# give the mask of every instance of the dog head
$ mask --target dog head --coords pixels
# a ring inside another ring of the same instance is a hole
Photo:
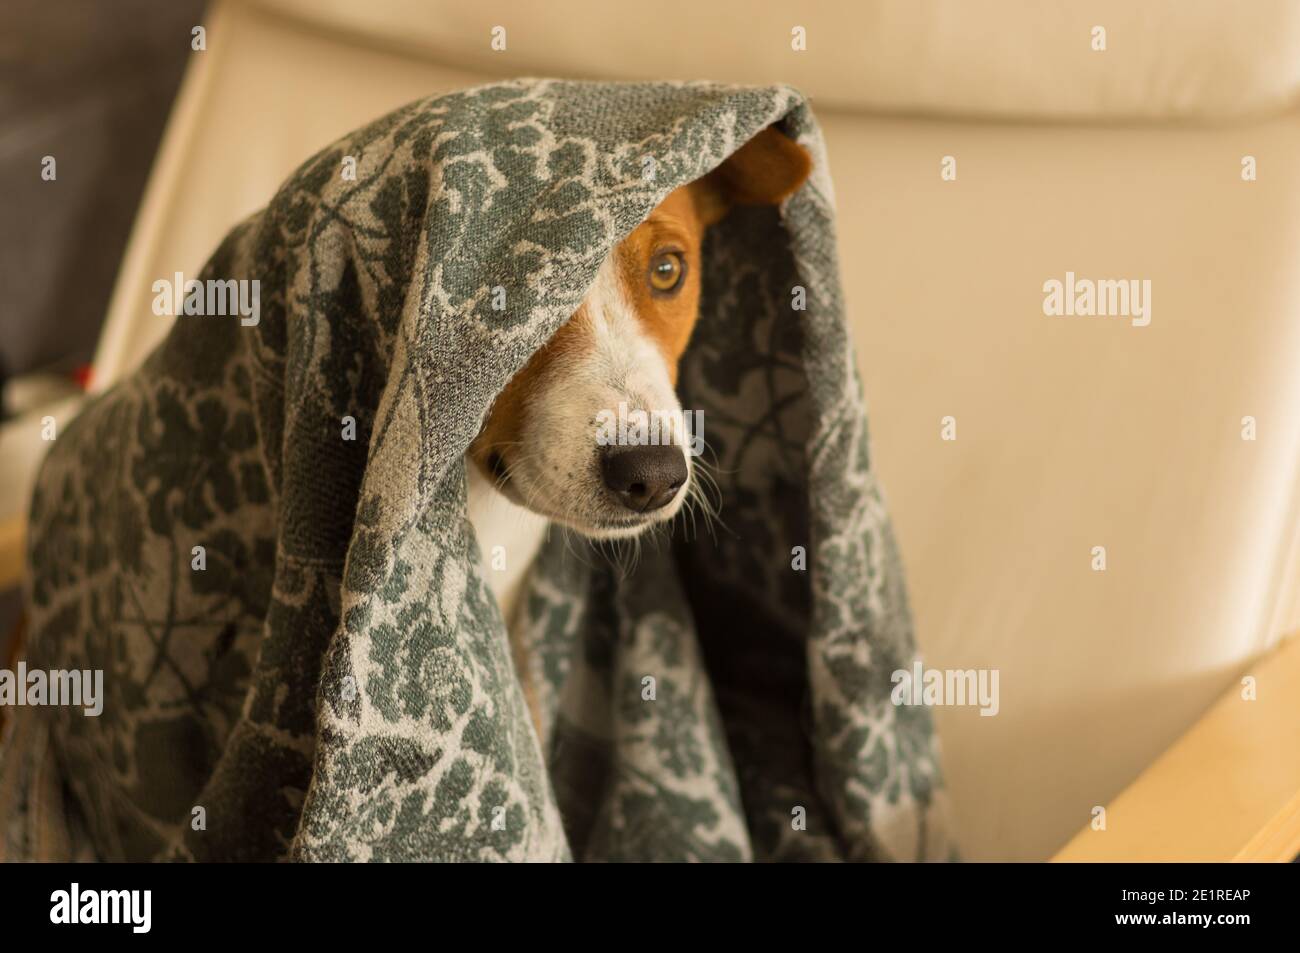
[[[692,444],[675,391],[678,367],[697,320],[701,288],[701,250],[706,230],[737,204],[778,204],[800,187],[812,168],[808,152],[770,127],[759,133],[710,174],[670,193],[650,215],[610,252],[578,310],[511,380],[498,397],[470,450],[470,458],[511,501],[595,539],[630,537],[677,514],[688,494],[692,478]]]

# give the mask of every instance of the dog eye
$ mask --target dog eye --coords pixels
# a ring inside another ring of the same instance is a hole
[[[685,263],[680,253],[674,252],[665,252],[657,255],[651,260],[648,275],[648,280],[651,287],[656,293],[666,294],[677,290],[682,283],[685,273]]]

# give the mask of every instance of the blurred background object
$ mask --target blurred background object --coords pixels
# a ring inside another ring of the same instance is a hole
[[[0,85],[0,203],[7,225],[0,237],[0,285],[5,291],[0,315],[0,366],[9,378],[48,368],[70,370],[91,360],[126,241],[161,133],[190,51],[190,29],[201,20],[202,3],[197,0],[113,0],[10,0],[0,7],[0,53],[5,81]],[[42,179],[42,159],[54,156],[56,180]],[[5,394],[7,411],[24,410],[21,396]]]
[[[922,646],[931,668],[998,670],[1002,697],[996,718],[963,707],[936,710],[965,856],[979,860],[1044,860],[1081,829],[1247,673],[1276,671],[1260,661],[1300,624],[1300,183],[1300,1],[1266,0],[1233,6],[1210,0],[1045,4],[1028,0],[873,0],[833,3],[667,0],[651,5],[575,0],[466,4],[441,0],[219,0],[208,8],[206,50],[190,52],[190,24],[173,3],[113,5],[113,26],[138,32],[116,44],[167,48],[137,58],[189,64],[131,234],[94,358],[92,390],[110,386],[137,365],[170,326],[149,310],[154,279],[197,271],[231,225],[261,206],[299,162],[343,133],[412,99],[514,75],[792,82],[810,93],[824,131],[838,200],[840,252],[879,469],[895,521]],[[48,289],[19,289],[47,319],[89,273],[108,281],[115,264],[89,265],[25,223],[53,215],[80,246],[97,245],[116,264],[122,243],[97,224],[99,204],[128,190],[108,132],[93,170],[79,146],[16,139],[6,118],[3,159],[27,177],[19,241],[26,267],[5,266],[5,291],[63,260],[72,266]],[[1043,283],[1067,275],[1152,281],[1152,323],[1044,315]],[[0,580],[18,578],[22,508],[41,446],[35,409],[0,431],[0,466],[9,466],[0,503]],[[84,360],[98,312],[86,305],[84,341],[43,330],[13,354],[26,368]],[[52,213],[36,172],[42,153],[60,149],[60,188],[79,182],[80,199]],[[1300,788],[1295,751],[1271,751],[1269,794]],[[41,35],[23,20],[84,4],[25,4],[7,9],[20,31]],[[1122,810],[1099,837],[1127,837]],[[40,50],[24,54],[44,76],[52,73]],[[166,100],[125,85],[128,102]],[[1093,570],[1095,546],[1107,549],[1106,571]],[[943,418],[954,418],[957,440],[941,439]],[[22,106],[33,131],[48,117]],[[1196,784],[1177,786],[1195,808]],[[49,412],[65,421],[74,398]],[[1247,416],[1258,436],[1242,439]]]
[[[97,343],[125,245],[171,104],[190,53],[190,30],[201,20],[202,0],[8,0],[0,6],[0,202],[4,226],[0,239],[0,423],[28,417],[28,424],[0,429],[0,660],[18,612],[14,558],[39,434],[30,424],[51,409],[67,405],[81,390]],[[43,177],[46,156],[54,158],[53,179]]]

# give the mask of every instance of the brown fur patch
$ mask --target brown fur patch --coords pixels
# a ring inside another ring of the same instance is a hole
[[[675,190],[618,246],[617,253],[620,272],[637,320],[662,353],[667,364],[670,378],[675,387],[679,360],[686,348],[698,317],[701,267],[701,248],[706,227],[693,196],[692,184]],[[668,252],[678,253],[685,264],[685,272],[678,290],[668,295],[655,293],[649,281],[650,265],[658,255]]]
[[[699,181],[706,193],[712,193],[706,218],[708,225],[720,219],[732,205],[777,205],[794,193],[806,180],[812,171],[812,158],[805,149],[772,127],[768,127],[751,138],[720,166]]]

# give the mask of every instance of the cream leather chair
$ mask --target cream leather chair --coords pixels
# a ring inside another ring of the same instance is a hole
[[[168,329],[149,307],[156,277],[197,270],[231,224],[260,206],[303,158],[349,129],[414,98],[511,75],[789,82],[811,94],[825,131],[839,205],[841,257],[880,469],[904,554],[920,641],[932,668],[998,670],[1001,698],[996,718],[966,707],[939,709],[938,719],[965,855],[973,859],[1045,860],[1072,837],[1063,859],[1284,857],[1300,833],[1300,691],[1300,656],[1278,643],[1300,617],[1300,128],[1292,103],[1300,86],[1300,3],[1265,0],[1230,7],[1212,0],[1044,4],[1023,0],[883,0],[810,6],[737,0],[619,5],[590,0],[465,4],[442,0],[219,0],[210,11],[204,52],[195,52],[134,230],[94,370],[100,388],[129,372]],[[1070,271],[1082,277],[1151,280],[1151,324],[1136,328],[1128,319],[1045,316],[1043,284]],[[1255,676],[1258,701],[1240,698],[1241,676]],[[1090,829],[1095,807],[1107,807],[1106,831]],[[505,26],[506,50],[491,49],[493,27]],[[1244,156],[1254,156],[1257,179],[1243,180]],[[1243,440],[1243,417],[1253,417],[1257,439]],[[957,439],[942,440],[942,419],[951,417]],[[1105,547],[1106,570],[1095,571],[1095,547]],[[947,156],[955,159],[955,180],[940,175]]]

